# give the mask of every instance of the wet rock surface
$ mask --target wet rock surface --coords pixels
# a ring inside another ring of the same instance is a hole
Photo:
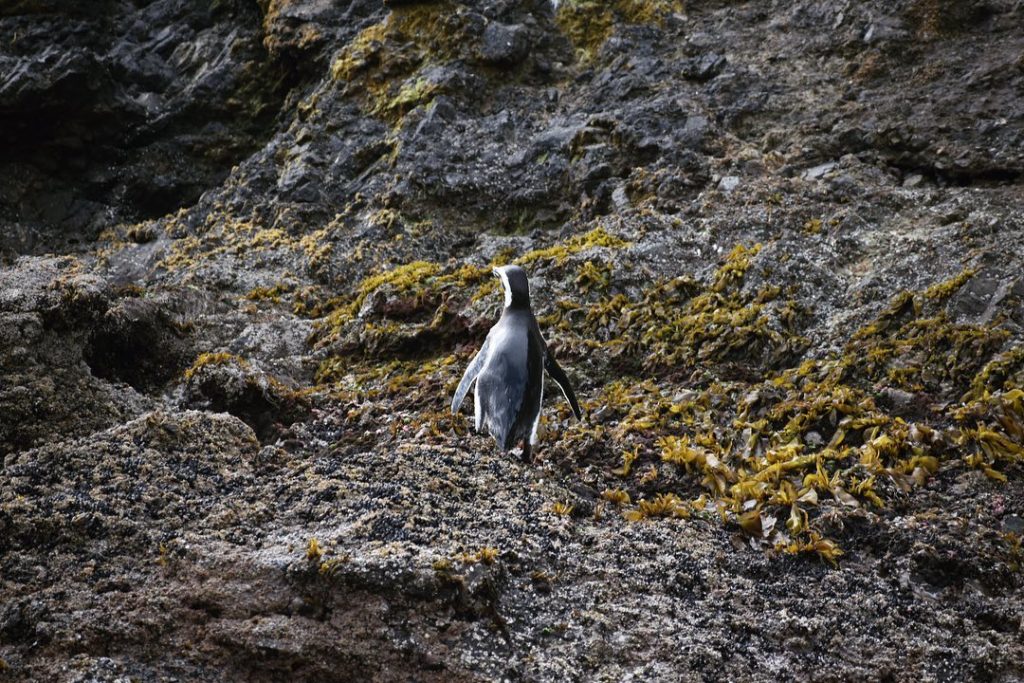
[[[1024,14],[1016,2],[684,3],[662,0],[479,2],[97,2],[82,6],[26,0],[0,11],[0,206],[0,680],[1019,680],[1024,674],[1021,530],[1024,513],[1024,218]],[[448,415],[450,394],[502,305],[492,266],[514,261],[528,270],[544,335],[573,380],[587,416],[581,424],[550,390],[535,464],[526,465],[470,431],[471,415]]]
[[[86,249],[101,231],[115,222],[158,216],[195,202],[204,191],[222,181],[232,166],[261,145],[279,107],[290,71],[266,53],[259,10],[245,3],[129,2],[89,2],[72,8],[43,0],[20,3],[0,12],[0,30],[10,38],[0,50],[3,78],[0,88],[0,166],[4,180],[0,186],[0,211],[8,228],[0,245],[0,255]]]

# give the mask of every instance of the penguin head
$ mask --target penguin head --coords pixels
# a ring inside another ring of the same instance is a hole
[[[530,308],[530,296],[528,280],[525,271],[520,267],[513,264],[496,268],[493,272],[501,281],[504,289],[505,299],[505,307]]]

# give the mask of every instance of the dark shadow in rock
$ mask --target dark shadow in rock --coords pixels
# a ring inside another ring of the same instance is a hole
[[[276,377],[262,371],[246,360],[226,353],[202,354],[185,374],[184,397],[183,403],[186,407],[228,413],[239,418],[252,428],[261,443],[272,442],[289,426],[308,417],[313,406],[307,396],[292,388]]]
[[[93,375],[106,380],[123,382],[143,393],[155,393],[186,368],[193,354],[182,325],[157,302],[130,297],[109,310],[97,328],[91,335],[83,351],[83,357]]]
[[[97,3],[90,14],[62,5],[34,15],[27,5],[0,14],[0,33],[15,37],[0,50],[9,77],[0,86],[0,222],[26,226],[29,236],[0,237],[0,253],[77,252],[113,224],[154,218],[195,203],[206,190],[222,183],[234,165],[262,146],[269,136],[286,93],[300,75],[275,60],[264,47],[260,11],[255,3],[150,3],[136,8],[125,2]]]

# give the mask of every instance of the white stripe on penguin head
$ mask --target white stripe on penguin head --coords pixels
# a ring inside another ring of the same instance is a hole
[[[507,275],[505,272],[505,267],[502,267],[495,269],[495,273],[500,277],[504,290],[505,300],[504,304],[506,308],[510,306],[512,302],[512,294]]]

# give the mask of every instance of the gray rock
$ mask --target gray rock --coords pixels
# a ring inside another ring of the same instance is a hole
[[[725,57],[719,54],[711,52],[689,60],[683,63],[682,68],[683,73],[686,78],[698,81],[707,81],[719,75],[724,69],[728,62]]]
[[[951,300],[950,305],[958,319],[963,319],[982,324],[989,322],[997,313],[998,305],[1007,295],[1012,287],[1010,283],[979,275],[971,278],[963,287],[958,290]]]
[[[1014,514],[1004,516],[1002,525],[1004,533],[1024,534],[1024,517]]]
[[[869,25],[863,36],[864,43],[870,44],[899,43],[904,42],[909,38],[909,34],[901,20],[887,17],[880,19]]]
[[[128,382],[145,391],[161,385],[181,367],[177,340],[160,307],[134,300],[115,302],[106,281],[79,271],[79,262],[70,258],[23,258],[0,274],[0,362],[0,456],[34,446],[58,435],[74,436],[90,433],[135,417],[152,403]]]
[[[741,180],[739,176],[723,176],[718,183],[718,189],[724,192],[729,193],[733,192],[740,184]]]
[[[426,112],[421,121],[415,129],[414,138],[424,135],[439,135],[447,124],[456,117],[456,112],[449,98],[442,95],[435,98],[427,108]]]
[[[806,180],[819,180],[828,176],[837,168],[838,164],[835,162],[827,162],[813,167],[803,172],[802,177]]]
[[[487,64],[507,66],[515,65],[525,59],[530,49],[529,32],[523,25],[507,25],[492,21],[487,27],[483,34],[482,41],[479,52],[481,61]]]
[[[612,200],[615,206],[618,211],[624,211],[631,207],[631,203],[629,199],[627,190],[625,185],[618,185],[612,193]]]

